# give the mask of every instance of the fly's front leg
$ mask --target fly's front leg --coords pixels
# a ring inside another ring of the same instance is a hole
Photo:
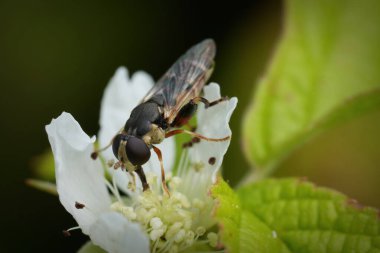
[[[133,192],[135,192],[136,188],[136,183],[135,174],[134,176],[133,172],[128,172],[130,176],[130,180],[128,184],[128,189],[129,189]],[[144,185],[142,181],[143,187],[144,190]]]
[[[149,184],[147,182],[145,174],[143,170],[142,166],[138,166],[136,170],[135,171],[136,173],[139,177],[142,183],[143,189],[143,191],[145,191],[149,189]]]

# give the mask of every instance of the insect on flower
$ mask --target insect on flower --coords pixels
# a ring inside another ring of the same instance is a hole
[[[210,101],[200,96],[202,89],[209,78],[213,70],[214,60],[216,49],[215,42],[211,39],[206,39],[188,50],[185,54],[181,56],[152,88],[142,100],[139,105],[132,110],[131,114],[124,127],[115,135],[107,146],[92,153],[92,158],[96,159],[98,153],[112,146],[113,153],[118,160],[114,165],[115,169],[121,168],[126,169],[133,177],[133,172],[136,172],[142,182],[143,192],[149,188],[142,166],[149,160],[151,154],[150,149],[154,150],[160,162],[162,186],[165,192],[169,195],[169,191],[166,185],[161,151],[153,144],[159,144],[166,138],[179,134],[184,133],[194,136],[197,140],[202,139],[208,141],[226,141],[231,137],[229,136],[222,138],[210,138],[199,134],[192,131],[181,128],[187,124],[196,111],[199,103],[204,103],[206,108],[213,106],[228,99],[226,96],[214,101]]]

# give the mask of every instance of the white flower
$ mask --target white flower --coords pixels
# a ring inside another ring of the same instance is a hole
[[[153,153],[148,163],[143,166],[152,190],[143,193],[139,187],[134,194],[128,188],[129,177],[126,172],[121,170],[109,170],[113,183],[108,182],[104,176],[105,166],[100,159],[94,161],[90,157],[95,139],[85,134],[75,119],[69,114],[64,112],[58,118],[53,120],[46,128],[55,159],[57,189],[61,203],[69,213],[73,215],[83,233],[88,234],[93,243],[111,253],[126,252],[136,253],[161,252],[179,252],[197,244],[207,242],[214,248],[218,239],[214,233],[208,233],[208,229],[214,224],[210,214],[214,203],[206,193],[222,163],[223,158],[230,141],[218,142],[205,142],[196,143],[182,157],[177,173],[171,177],[169,172],[174,166],[174,138],[165,139],[159,146],[163,153],[164,165],[168,175],[167,179],[171,193],[170,197],[162,193],[160,182],[159,162]],[[101,106],[99,141],[101,147],[106,145],[117,131],[123,126],[131,111],[153,85],[153,79],[145,73],[139,71],[129,79],[126,68],[119,68],[106,89]],[[231,135],[228,123],[237,102],[236,97],[205,110],[201,105],[197,111],[198,123],[198,132],[208,137],[219,138]],[[204,96],[210,100],[220,98],[219,85],[212,83],[204,88]],[[101,155],[105,161],[113,157],[112,152],[108,150]],[[119,189],[131,197],[120,197]],[[113,197],[109,194],[108,189],[113,193]]]

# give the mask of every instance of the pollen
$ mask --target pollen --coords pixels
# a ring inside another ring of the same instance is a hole
[[[134,197],[132,197],[132,201],[126,201],[129,205],[119,200],[111,205],[111,209],[122,214],[129,220],[140,223],[142,227],[146,232],[150,240],[151,252],[155,253],[162,252],[182,252],[198,245],[203,245],[208,244],[211,248],[215,249],[217,238],[216,234],[207,230],[213,225],[212,221],[210,226],[211,215],[209,202],[191,196],[187,196],[179,190],[183,184],[183,180],[178,176],[169,177],[168,183],[171,193],[170,197],[163,193],[156,175],[147,173],[147,178],[151,186],[151,190],[142,192]],[[208,223],[204,225],[205,217]],[[208,219],[205,214],[209,215]]]

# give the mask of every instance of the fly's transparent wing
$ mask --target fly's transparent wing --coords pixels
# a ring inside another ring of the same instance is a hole
[[[211,39],[206,39],[188,50],[185,54],[181,56],[151,89],[144,98],[142,102],[145,102],[151,99],[158,101],[162,101],[164,112],[164,117],[169,124],[172,123],[181,108],[191,99],[199,95],[203,87],[210,76],[213,68],[216,49],[215,42]]]

